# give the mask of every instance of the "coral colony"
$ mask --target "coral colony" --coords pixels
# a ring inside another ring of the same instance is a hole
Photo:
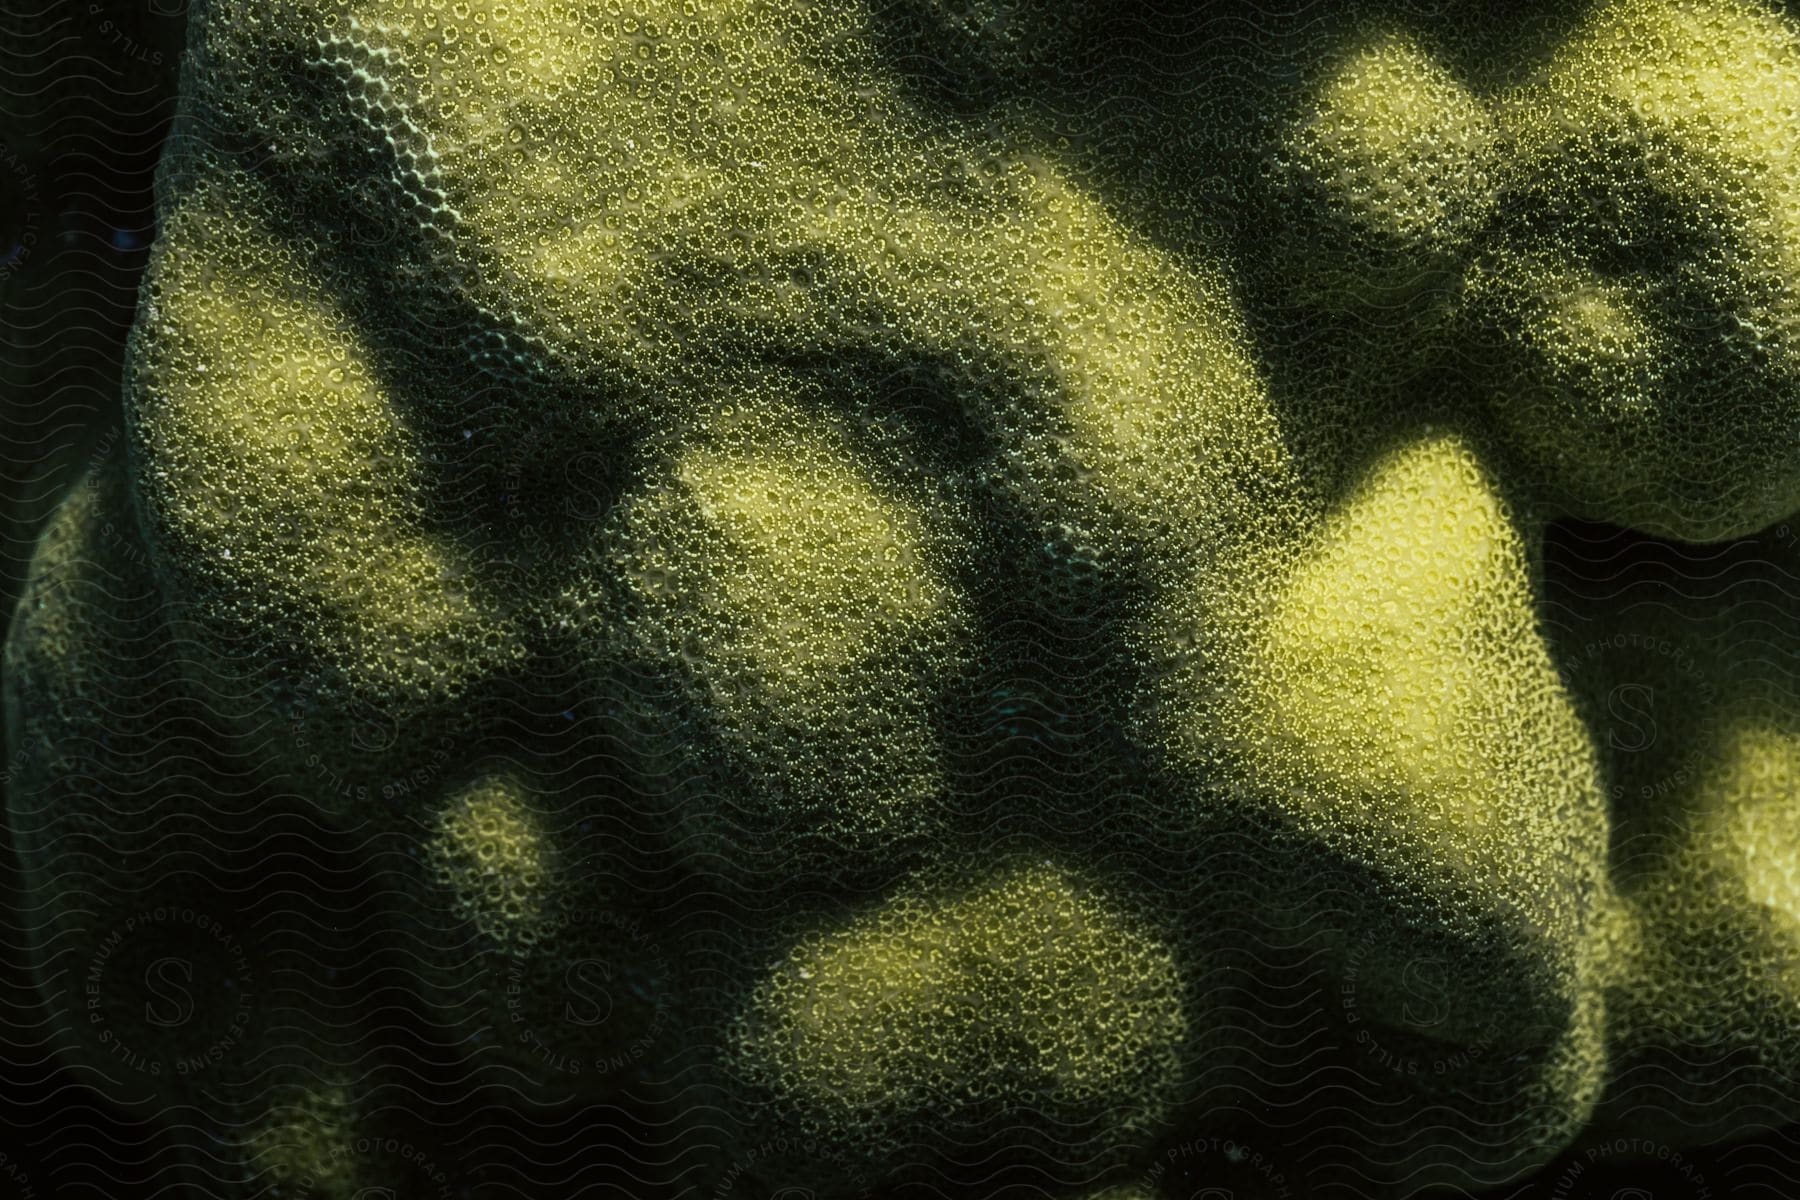
[[[185,1140],[193,1195],[553,1195],[600,1177],[636,1195],[958,1195],[1175,1196],[1178,1172],[1238,1171],[1239,1189],[1494,1187],[1571,1158],[1579,1174],[1628,1141],[1653,1160],[1792,1117],[1800,1097],[1800,607],[1793,598],[1800,460],[1800,23],[1771,5],[1730,0],[1629,0],[1550,10],[1323,5],[1289,38],[1238,6],[517,0],[204,0],[194,5],[153,250],[125,363],[126,432],[45,529],[6,652],[11,821],[26,869],[36,966],[70,1061]],[[1651,551],[1703,543],[1712,584],[1669,586]],[[1291,1152],[1236,1141],[1246,1111],[1274,1114]],[[1583,577],[1580,548],[1608,537],[1624,549]]]

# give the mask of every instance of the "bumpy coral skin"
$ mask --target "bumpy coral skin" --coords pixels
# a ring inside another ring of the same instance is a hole
[[[1023,863],[982,871],[974,887],[906,887],[842,927],[803,940],[753,991],[732,1034],[751,1076],[781,1107],[803,1114],[796,1132],[829,1143],[859,1142],[876,1180],[918,1163],[917,1112],[935,1109],[970,1129],[1004,1122],[1018,1095],[1035,1095],[1057,1156],[1104,1159],[1156,1130],[1179,1095],[1180,1061],[1193,1047],[1176,957],[1100,893],[1051,863]]]
[[[1492,402],[1530,464],[1578,514],[1684,539],[1711,540],[1749,534],[1793,511],[1800,489],[1789,447],[1798,431],[1794,402],[1800,347],[1792,282],[1799,243],[1800,148],[1790,116],[1800,96],[1800,42],[1790,21],[1761,5],[1630,3],[1600,5],[1545,68],[1539,88],[1512,117],[1510,209],[1470,277],[1470,304],[1478,324],[1506,336]]]
[[[136,1072],[121,1098],[201,1114],[193,1167],[220,1193],[289,1185],[342,1197],[400,1171],[423,1196],[443,1177],[543,1194],[572,1179],[569,1114],[637,1112],[650,1130],[623,1178],[838,1194],[1000,1168],[1067,1195],[1140,1195],[1157,1140],[1206,1130],[1239,1102],[1323,1113],[1307,1161],[1384,1194],[1512,1180],[1682,1080],[1707,1138],[1800,1102],[1800,994],[1787,976],[1794,916],[1792,680],[1735,635],[1738,612],[1709,599],[1666,630],[1618,600],[1568,601],[1543,552],[1553,522],[1577,516],[1689,541],[1742,537],[1800,507],[1791,295],[1800,29],[1760,4],[1623,0],[1562,26],[1489,15],[1450,27],[1345,7],[1278,52],[1176,14],[1159,59],[1088,6],[214,0],[196,8],[153,261],[127,363],[129,449],[76,491],[46,534],[7,649],[8,739],[25,757],[10,816],[45,913],[33,954],[76,1061],[175,1053],[124,1007],[89,1030],[69,981],[133,912],[160,904],[229,907],[259,959],[222,968],[276,990],[213,1073]],[[1638,628],[1673,642],[1716,698],[1666,723],[1674,796],[1607,739],[1623,667],[1582,647]],[[250,940],[262,910],[227,901],[279,866],[305,916]],[[387,1168],[353,1147],[395,1135],[426,1149]],[[1742,573],[1781,612],[1783,569],[1757,558]],[[468,1156],[521,1136],[541,1154],[495,1167]],[[487,1136],[430,1131],[435,1103]]]
[[[1566,571],[1550,593],[1556,638],[1586,703],[1614,795],[1613,862],[1625,915],[1613,937],[1609,1009],[1616,1013],[1615,1078],[1598,1123],[1637,1130],[1681,1130],[1677,1137],[1726,1136],[1745,1122],[1780,1123],[1792,1109],[1797,1039],[1794,905],[1795,857],[1782,830],[1793,827],[1799,758],[1793,661],[1800,637],[1793,594],[1800,564],[1791,530],[1785,525],[1712,556],[1705,579],[1680,579],[1652,546],[1620,546],[1605,571]]]

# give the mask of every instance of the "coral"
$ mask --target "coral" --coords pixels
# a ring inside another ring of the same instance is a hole
[[[751,994],[735,1040],[748,1072],[798,1115],[801,1128],[823,1139],[864,1139],[876,1155],[882,1142],[918,1154],[914,1113],[933,1109],[962,1127],[1008,1107],[1043,1112],[1068,1143],[1083,1124],[1103,1120],[1117,1139],[1155,1129],[1173,1097],[1180,1053],[1189,1040],[1177,968],[1169,951],[1068,874],[1045,862],[1006,868],[948,896],[913,889],[894,895],[844,928],[804,940]]]
[[[804,408],[784,402],[779,388],[763,386],[733,397],[752,415],[708,423],[655,486],[628,492],[622,502],[621,537],[608,572],[622,583],[623,598],[577,592],[571,606],[586,637],[601,645],[627,631],[619,654],[645,664],[687,663],[676,687],[686,693],[694,719],[717,732],[721,770],[739,775],[722,795],[715,774],[700,775],[678,805],[689,848],[728,871],[831,869],[845,858],[918,836],[933,798],[946,787],[941,753],[931,732],[930,700],[952,676],[968,632],[966,606],[945,575],[953,544],[927,517],[930,508],[890,494],[843,440],[812,435]],[[692,753],[695,727],[683,722],[667,751],[672,757]]]
[[[506,778],[483,778],[451,797],[428,848],[438,881],[458,897],[458,906],[485,936],[498,943],[530,945],[544,935],[546,881],[556,873],[545,834],[520,787]]]
[[[1606,764],[1616,815],[1611,835],[1613,872],[1625,908],[1608,950],[1615,1075],[1598,1120],[1603,1127],[1725,1137],[1748,1120],[1780,1122],[1793,1104],[1792,1081],[1800,1070],[1800,1025],[1794,972],[1794,854],[1780,830],[1792,819],[1800,745],[1795,739],[1796,685],[1792,664],[1800,635],[1793,598],[1800,565],[1789,529],[1785,525],[1718,553],[1704,591],[1684,584],[1641,547],[1623,547],[1605,573],[1563,572],[1551,594],[1561,618],[1556,635]]]
[[[1484,104],[1415,38],[1400,30],[1374,27],[1366,41],[1347,50],[1325,74],[1302,119],[1287,129],[1278,162],[1293,206],[1311,220],[1317,239],[1306,246],[1311,264],[1295,264],[1316,278],[1326,300],[1387,302],[1456,261],[1490,215],[1497,196],[1499,139],[1498,122]]]
[[[161,228],[125,363],[126,434],[46,528],[5,652],[10,819],[39,909],[32,960],[73,1060],[127,1103],[186,1116],[188,1182],[216,1190],[485,1187],[497,1173],[538,1195],[611,1170],[616,1186],[852,1194],[979,1169],[1042,1194],[1142,1196],[1163,1141],[1216,1128],[1239,1105],[1321,1112],[1305,1161],[1383,1194],[1506,1183],[1660,1104],[1670,1141],[1727,1137],[1800,1101],[1795,932],[1792,538],[1768,528],[1800,506],[1792,336],[1800,29],[1778,10],[1738,0],[1618,0],[1557,22],[1539,10],[1435,20],[1359,5],[1246,40],[1235,5],[1164,14],[1160,48],[1118,31],[1150,12],[1052,2],[689,5],[655,0],[207,0],[193,10],[180,113],[158,181]],[[1583,592],[1563,553],[1587,520],[1612,522],[1643,548],[1718,541],[1742,587],[1705,596]],[[199,1018],[168,1023],[124,984],[178,962],[212,973]],[[210,959],[171,959],[186,912],[217,919]],[[1661,696],[1655,744],[1626,751],[1643,696]],[[408,1148],[348,1163],[343,1145]]]
[[[1470,272],[1471,322],[1498,351],[1486,379],[1497,417],[1559,502],[1580,515],[1688,540],[1715,540],[1752,533],[1794,510],[1800,483],[1782,447],[1800,428],[1794,406],[1796,311],[1791,293],[1800,161],[1789,114],[1800,97],[1800,42],[1787,19],[1760,5],[1626,2],[1599,6],[1548,65],[1536,89],[1510,112],[1508,210]]]
[[[1505,1174],[1507,1156],[1566,1141],[1587,1121],[1605,1073],[1603,967],[1592,947],[1611,900],[1606,871],[1607,816],[1593,747],[1534,622],[1526,537],[1530,533],[1468,437],[1425,427],[1377,454],[1339,500],[1284,543],[1246,545],[1238,562],[1204,571],[1156,610],[1143,639],[1160,654],[1137,710],[1152,715],[1143,734],[1188,784],[1196,816],[1209,822],[1271,821],[1306,847],[1296,863],[1272,871],[1260,902],[1331,913],[1329,901],[1305,895],[1320,855],[1375,882],[1368,891],[1338,900],[1351,919],[1313,939],[1355,983],[1356,1004],[1380,1015],[1380,1043],[1418,1055],[1435,1042],[1481,1048],[1459,1068],[1408,1081],[1436,1116],[1427,1147],[1389,1131],[1396,1163],[1413,1154],[1447,1162],[1466,1154],[1461,1170]],[[1407,982],[1424,962],[1441,975],[1451,1007],[1420,1006]]]

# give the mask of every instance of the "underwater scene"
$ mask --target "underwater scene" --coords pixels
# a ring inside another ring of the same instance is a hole
[[[1729,0],[0,0],[0,692],[0,1197],[258,1200],[1488,1200],[1784,1200],[1800,1194],[1800,4]]]

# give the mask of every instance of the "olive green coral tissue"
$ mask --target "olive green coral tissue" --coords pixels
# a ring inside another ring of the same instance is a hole
[[[167,1116],[186,1185],[221,1195],[556,1192],[577,1178],[639,1194],[911,1194],[977,1171],[996,1193],[1139,1198],[1168,1192],[1167,1151],[1264,1112],[1295,1144],[1283,1178],[1395,1195],[1506,1184],[1650,1111],[1670,1142],[1727,1139],[1800,1104],[1800,989],[1793,979],[1794,541],[1780,522],[1800,506],[1794,307],[1800,28],[1783,9],[1733,0],[1617,0],[1565,15],[1345,5],[1312,19],[1235,5],[898,4],[210,0],[194,7],[180,108],[159,179],[159,230],[125,361],[126,433],[46,525],[6,647],[8,811],[36,906],[29,951],[69,1061],[120,1103]],[[1635,556],[1721,555],[1731,587],[1583,586],[1580,549],[1604,524]],[[204,1008],[170,1024],[155,989],[182,939],[203,946]]]

